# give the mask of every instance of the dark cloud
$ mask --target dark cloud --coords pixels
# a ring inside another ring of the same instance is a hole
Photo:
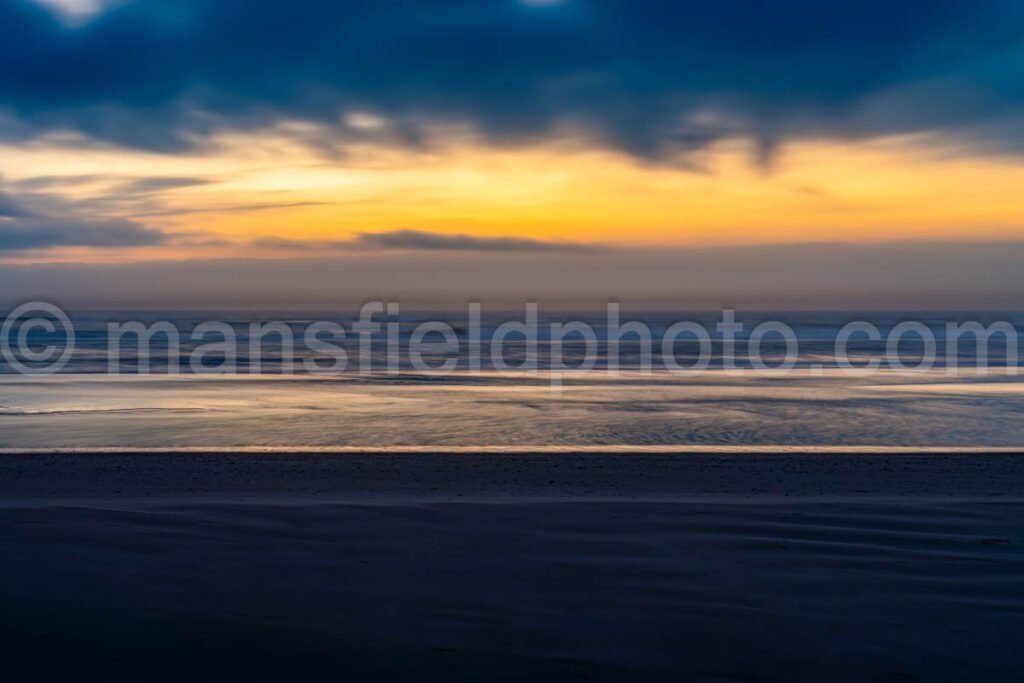
[[[189,176],[156,176],[133,178],[117,175],[58,175],[38,176],[0,183],[16,192],[17,197],[0,192],[0,216],[8,215],[4,211],[19,211],[19,215],[76,216],[110,215],[137,220],[163,217],[215,213],[245,213],[327,205],[332,202],[314,201],[292,201],[252,202],[244,204],[215,204],[176,206],[167,206],[162,203],[160,195],[169,190],[210,185],[216,183],[218,179]],[[88,187],[91,196],[73,199],[62,192],[72,188],[78,189]]]
[[[281,238],[265,238],[253,241],[251,246],[305,252],[344,251],[452,251],[487,252],[577,252],[599,250],[597,246],[563,241],[549,241],[509,237],[483,237],[460,234],[454,235],[407,229],[373,233],[361,233],[352,240],[304,241]]]
[[[167,241],[167,235],[156,229],[148,228],[132,221],[116,218],[83,218],[80,206],[52,195],[23,193],[15,197],[0,189],[0,253],[70,247],[114,248],[157,245]]]
[[[167,190],[211,184],[214,180],[206,178],[187,176],[168,176],[128,177],[117,175],[92,174],[94,175],[51,175],[30,177],[10,182],[10,185],[24,191],[58,190],[86,185],[109,185],[120,194],[138,195],[161,192]]]
[[[981,150],[1021,150],[1024,64],[1024,7],[1016,0],[864,0],[853,2],[735,0],[731,2],[643,0],[570,0],[542,7],[509,0],[308,0],[300,5],[282,0],[139,0],[120,5],[81,26],[69,27],[27,0],[0,2],[0,101],[14,116],[10,137],[69,127],[115,143],[169,151],[189,146],[209,132],[297,118],[324,124],[329,139],[383,134],[340,122],[339,111],[371,111],[390,121],[386,135],[405,144],[421,144],[424,121],[467,122],[497,141],[537,140],[565,122],[584,127],[605,143],[644,157],[679,160],[725,136],[749,136],[756,141],[757,158],[765,164],[778,144],[799,135],[855,136],[932,131],[959,135]]]
[[[61,247],[119,248],[156,245],[164,242],[166,237],[162,232],[144,227],[129,221],[115,219],[96,221],[37,217],[0,220],[0,252],[47,249]]]
[[[29,215],[27,211],[12,197],[0,190],[0,219],[4,219],[17,218]]]
[[[449,251],[507,251],[524,252],[581,251],[592,250],[596,248],[590,245],[560,241],[548,241],[509,237],[481,237],[462,234],[452,235],[406,229],[386,232],[370,233],[363,233],[353,241],[353,245],[360,248],[382,250],[426,250]]]

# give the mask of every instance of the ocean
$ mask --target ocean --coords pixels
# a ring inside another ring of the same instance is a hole
[[[619,344],[611,343],[615,326],[604,312],[538,312],[528,327],[502,324],[528,321],[529,312],[468,314],[388,314],[384,309],[360,323],[359,312],[67,312],[74,334],[73,350],[58,319],[43,315],[53,325],[8,326],[0,369],[0,449],[292,448],[297,449],[521,449],[884,448],[1011,448],[1024,446],[1024,387],[1019,374],[1020,339],[1004,332],[1024,329],[1021,313],[736,312],[732,333],[720,327],[727,312],[619,312]],[[175,333],[151,335],[148,346],[131,334],[120,337],[109,326],[131,323]],[[952,342],[947,326],[975,324],[988,330],[1002,329],[981,344],[969,333]],[[276,330],[256,341],[253,324]],[[844,328],[852,331],[836,352]],[[345,335],[309,333],[312,328]]]

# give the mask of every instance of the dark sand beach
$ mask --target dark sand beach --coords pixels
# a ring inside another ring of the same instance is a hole
[[[371,680],[1024,681],[1024,458],[1012,455],[914,454],[382,455],[185,453],[0,455],[0,626],[8,680]]]

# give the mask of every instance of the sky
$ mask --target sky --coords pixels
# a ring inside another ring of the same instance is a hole
[[[45,296],[83,305],[328,305],[379,294],[433,304],[472,297],[535,297],[561,304],[624,296],[640,305],[814,307],[1013,307],[1024,291],[1014,259],[1024,248],[1024,5],[1014,0],[795,1],[513,0],[4,0],[0,9],[0,299],[7,302]]]

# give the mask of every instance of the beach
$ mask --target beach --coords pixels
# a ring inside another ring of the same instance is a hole
[[[377,680],[1020,681],[1024,670],[1019,644],[1024,625],[1024,460],[1013,454],[892,453],[480,454],[235,453],[221,452],[0,455],[0,606],[8,667],[16,680],[101,676],[108,680],[234,679]]]
[[[58,449],[225,450],[256,448],[275,450],[464,450],[474,452],[501,450],[696,450],[722,448],[742,452],[752,448],[859,449],[871,452],[887,449],[1018,449],[1024,442],[1024,384],[1016,374],[949,376],[944,370],[858,372],[794,370],[759,374],[712,371],[679,376],[671,373],[565,373],[554,387],[549,376],[528,373],[376,376],[364,377],[350,373],[325,377],[266,375],[193,376],[72,374],[38,377],[0,375],[0,449],[21,451]]]
[[[1024,0],[956,2],[706,2],[651,0],[306,0],[0,0],[0,502],[0,682],[210,683],[547,683],[1024,683]]]

